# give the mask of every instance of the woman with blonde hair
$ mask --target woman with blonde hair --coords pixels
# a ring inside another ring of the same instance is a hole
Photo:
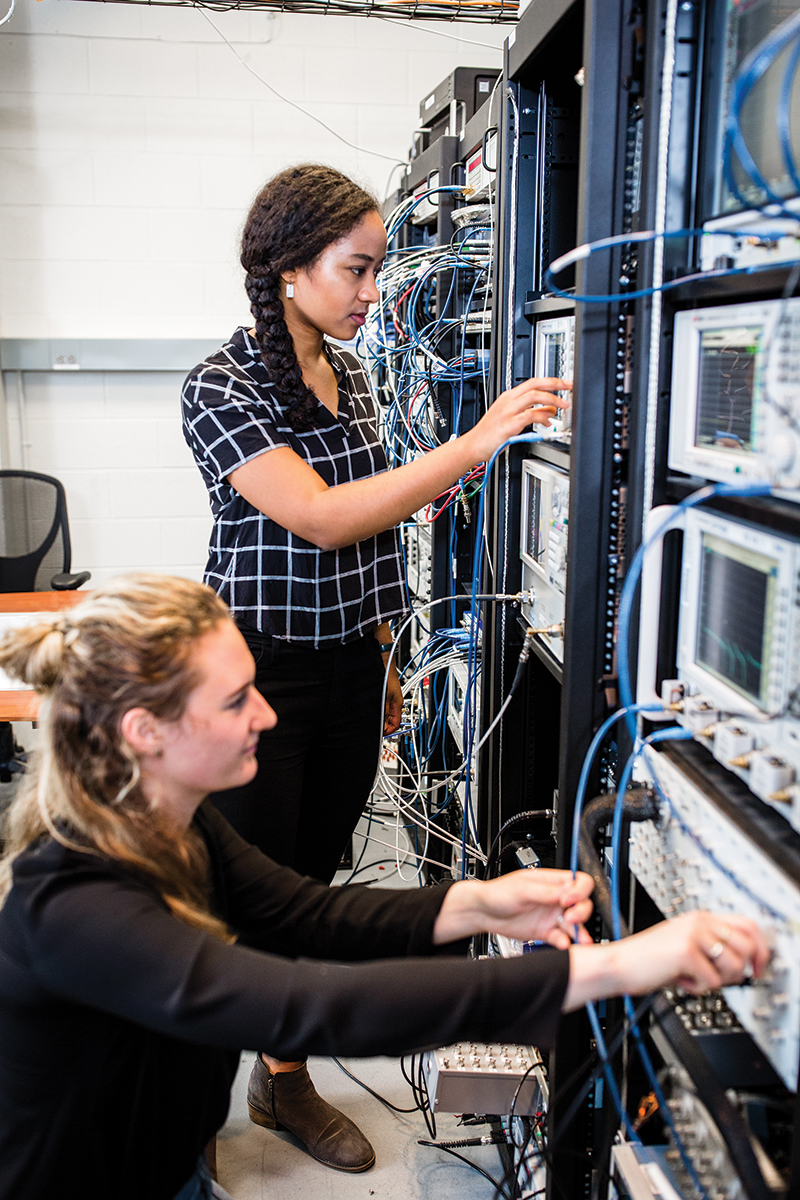
[[[731,982],[764,968],[768,950],[757,928],[746,919],[702,913],[670,922],[611,946],[570,945],[565,928],[584,923],[591,911],[589,877],[560,871],[521,871],[488,883],[469,881],[405,892],[328,887],[279,866],[239,838],[204,796],[253,778],[258,734],[275,723],[275,715],[254,687],[254,661],[224,605],[209,588],[184,580],[143,574],[102,585],[75,609],[8,634],[0,646],[0,665],[42,693],[41,749],[10,812],[6,853],[0,868],[0,1195],[17,1200],[194,1200],[219,1194],[198,1157],[225,1117],[240,1049],[269,1044],[289,1060],[310,1054],[389,1055],[466,1038],[552,1042],[559,1012],[624,989],[639,993],[675,980],[694,991]],[[516,960],[469,961],[464,939],[486,930],[550,942],[553,948]]]

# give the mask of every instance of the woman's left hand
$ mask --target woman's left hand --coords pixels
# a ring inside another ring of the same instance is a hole
[[[592,913],[591,895],[594,881],[581,871],[574,878],[569,870],[525,869],[485,882],[466,880],[456,883],[448,890],[434,925],[433,941],[439,945],[484,932],[491,932],[522,941],[544,941],[559,949],[566,949],[573,942],[576,925],[581,943],[592,941],[583,926]]]
[[[403,693],[394,659],[393,657],[387,673],[383,731],[384,736],[394,733],[400,728],[402,718],[403,700]]]

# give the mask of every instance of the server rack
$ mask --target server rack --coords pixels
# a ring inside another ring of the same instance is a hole
[[[592,310],[546,294],[545,270],[554,257],[581,243],[623,232],[630,217],[625,171],[637,94],[632,82],[639,50],[636,6],[625,2],[584,3],[532,5],[523,16],[506,57],[497,292],[503,319],[498,323],[495,355],[496,391],[532,376],[535,325],[544,318],[575,312],[574,390],[571,441],[531,447],[529,455],[569,472],[569,545],[562,663],[539,639],[534,641],[524,694],[505,716],[505,749],[499,735],[487,747],[483,814],[490,839],[513,812],[556,807],[556,863],[568,865],[572,809],[581,764],[593,734],[614,701],[613,636],[623,522],[625,377],[619,378],[620,350],[626,356],[630,325],[625,305]],[[548,1194],[589,1195],[592,1173],[611,1128],[601,1113],[593,1115],[589,1097],[571,1130],[569,1142],[551,1146]],[[519,542],[519,484],[523,451],[513,449],[499,466],[492,490],[493,535],[497,557],[510,546],[508,591],[518,585],[519,569],[512,557]],[[584,1016],[567,1018],[550,1061],[552,1136],[572,1103],[577,1088],[566,1084],[591,1053],[591,1040]],[[522,628],[508,614],[499,613],[483,658],[488,719],[511,685]],[[578,292],[609,292],[617,286],[620,258],[616,262],[592,257],[580,264],[574,280]],[[599,790],[601,768],[595,770],[594,787]],[[517,759],[516,746],[524,746],[522,765]]]

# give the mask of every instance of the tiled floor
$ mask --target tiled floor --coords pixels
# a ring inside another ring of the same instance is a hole
[[[376,1164],[367,1172],[356,1175],[331,1170],[315,1162],[289,1134],[270,1132],[249,1122],[244,1095],[254,1055],[245,1053],[234,1088],[230,1117],[217,1139],[219,1180],[235,1200],[355,1200],[428,1200],[493,1200],[495,1189],[479,1174],[442,1151],[417,1145],[417,1138],[429,1138],[421,1113],[404,1115],[392,1113],[347,1078],[330,1059],[311,1059],[308,1066],[320,1094],[351,1116],[376,1148]],[[346,1059],[347,1067],[398,1107],[411,1108],[413,1101],[397,1060],[379,1058],[366,1060]],[[487,1133],[489,1127],[458,1128],[458,1117],[448,1114],[437,1117],[437,1137],[444,1140]],[[496,1147],[487,1146],[460,1150],[498,1179],[503,1175]]]

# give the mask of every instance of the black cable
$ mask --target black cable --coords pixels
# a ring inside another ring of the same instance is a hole
[[[531,1128],[519,1151],[519,1159],[511,1180],[511,1200],[516,1200],[519,1194],[518,1189],[520,1181],[519,1177],[526,1159],[537,1125],[536,1118],[531,1118]],[[532,1063],[523,1074],[519,1081],[512,1098],[508,1116],[510,1129],[516,1115],[516,1107],[525,1083],[539,1063]],[[514,1158],[512,1149],[512,1167],[514,1167]],[[538,1151],[541,1157],[542,1152]],[[512,1136],[512,1146],[514,1145]]]
[[[507,1200],[511,1200],[509,1193],[502,1188],[501,1182],[497,1180],[484,1169],[456,1151],[449,1148],[434,1141],[430,1141],[419,1138],[417,1144],[434,1148],[440,1149],[449,1154],[481,1174],[492,1184],[495,1189],[496,1193],[502,1196]]]
[[[415,1103],[414,1107],[406,1109],[397,1106],[387,1100],[363,1081],[356,1076],[335,1056],[331,1056],[333,1061],[344,1074],[389,1109],[396,1112],[405,1114],[409,1113],[413,1113],[419,1110],[419,1106]]]
[[[424,1055],[420,1054],[418,1057],[418,1081],[417,1085],[419,1094],[424,1097],[424,1106],[422,1109],[423,1116],[431,1138],[436,1139],[436,1119],[430,1104],[424,1077]]]
[[[371,812],[367,811],[367,826],[363,836],[363,844],[359,855],[350,873],[345,881],[345,885],[349,884],[358,870],[361,868],[361,864],[367,849],[369,838],[368,837],[372,822],[372,816]],[[352,838],[351,840],[351,848],[352,846]]]
[[[382,860],[376,860],[352,870],[348,881],[348,885],[357,876],[368,870],[387,864],[395,865],[395,859],[386,859]],[[381,882],[380,877],[376,877],[373,881],[362,881],[362,884],[366,885],[366,882]],[[393,875],[391,871],[385,878],[389,878]]]
[[[579,847],[580,868],[590,875],[594,882],[593,903],[609,930],[613,929],[611,895],[608,878],[593,844],[598,830],[612,822],[617,799],[614,792],[595,797],[585,806],[581,820]],[[633,786],[626,791],[623,811],[625,820],[637,822],[657,819],[661,806],[652,789]],[[627,936],[628,931],[626,923],[620,918],[621,936]]]
[[[457,1149],[475,1146],[494,1145],[508,1145],[508,1139],[505,1133],[495,1132],[494,1133],[473,1138],[450,1139],[446,1141],[436,1141],[436,1147],[444,1149]]]
[[[405,1080],[416,1094],[416,1082],[408,1072],[406,1065],[406,1058],[409,1056],[402,1056],[400,1062],[402,1075]],[[416,1055],[412,1054],[410,1057],[410,1069],[412,1073],[415,1068]]]
[[[404,1078],[411,1088],[417,1109],[423,1113],[426,1125],[432,1137],[436,1138],[436,1131],[435,1118],[430,1108],[427,1092],[422,1075],[422,1056],[420,1056],[418,1079],[413,1078],[416,1068],[417,1054],[410,1056],[410,1075],[406,1068],[406,1056],[401,1057],[401,1072]]]
[[[509,1182],[511,1186],[511,1200],[516,1200],[519,1195],[520,1177],[522,1170],[531,1155],[535,1153],[540,1159],[549,1162],[543,1148],[537,1146],[535,1150],[531,1150],[531,1143],[539,1126],[535,1120],[531,1119],[530,1128],[521,1146],[517,1148],[512,1135],[511,1142],[512,1147],[511,1164],[506,1170],[503,1177],[503,1183]],[[518,1149],[519,1154],[518,1161],[514,1160],[514,1149]],[[515,1118],[509,1117],[510,1122]]]
[[[493,841],[489,852],[484,870],[484,876],[488,879],[496,856],[502,836],[508,829],[525,820],[550,818],[554,815],[552,809],[527,810],[509,818],[500,828]]]

